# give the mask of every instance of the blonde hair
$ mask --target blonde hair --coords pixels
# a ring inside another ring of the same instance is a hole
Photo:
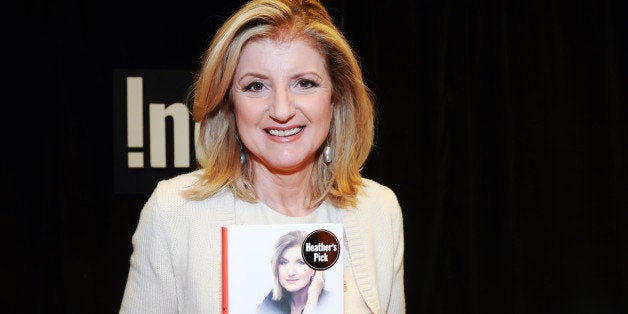
[[[307,235],[306,231],[292,231],[284,235],[279,238],[274,248],[274,253],[271,260],[271,265],[273,273],[274,281],[273,279],[272,298],[273,300],[277,301],[282,299],[284,291],[284,289],[280,282],[278,270],[279,262],[283,253],[288,249],[295,247],[300,248],[303,244]]]
[[[184,191],[184,196],[193,200],[200,200],[211,196],[226,187],[237,197],[252,203],[258,200],[252,185],[253,173],[249,162],[241,163],[240,156],[244,150],[238,138],[232,102],[229,91],[241,50],[248,41],[257,38],[266,38],[288,41],[300,38],[310,41],[326,59],[328,70],[333,84],[332,101],[334,105],[331,126],[326,144],[332,147],[333,161],[327,164],[320,147],[311,178],[311,205],[315,206],[326,199],[336,206],[346,208],[356,205],[359,188],[362,184],[361,170],[369,155],[373,144],[375,111],[372,91],[364,84],[361,66],[355,53],[322,4],[316,0],[253,0],[245,4],[230,17],[224,23],[216,33],[209,47],[203,56],[201,68],[192,87],[194,121],[200,122],[200,130],[196,150],[197,163],[204,170],[197,184]]]

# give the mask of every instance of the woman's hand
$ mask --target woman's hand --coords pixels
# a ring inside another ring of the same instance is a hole
[[[318,299],[324,287],[325,282],[325,278],[324,271],[315,271],[312,277],[310,285],[308,288],[308,296],[307,301],[302,313],[306,314],[311,313],[316,313],[316,308],[318,303]]]
[[[312,278],[311,283],[308,289],[308,298],[309,300],[309,296],[316,295],[316,297],[318,297],[324,287],[325,282],[325,278],[324,271],[315,271],[315,272]]]

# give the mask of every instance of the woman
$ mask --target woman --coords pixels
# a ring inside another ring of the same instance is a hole
[[[193,117],[201,126],[196,152],[200,170],[160,182],[142,210],[138,227],[133,237],[133,255],[120,312],[173,313],[221,313],[221,226],[237,224],[342,223],[344,230],[344,307],[346,313],[405,313],[403,268],[404,241],[401,209],[394,193],[388,188],[361,176],[360,172],[372,148],[374,133],[374,110],[371,92],[364,83],[358,60],[346,39],[336,27],[322,4],[314,0],[253,0],[240,7],[218,30],[205,54],[193,88]]]
[[[307,235],[305,231],[292,231],[278,239],[271,262],[274,277],[273,286],[271,291],[257,308],[257,314],[298,313],[330,313],[329,307],[333,307],[333,300],[328,291],[324,290],[324,271],[316,271],[308,266],[303,259],[301,252],[301,247]]]

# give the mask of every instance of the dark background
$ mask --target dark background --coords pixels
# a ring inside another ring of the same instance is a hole
[[[377,144],[363,174],[393,188],[403,208],[406,232],[406,284],[408,313],[628,313],[628,104],[627,99],[628,13],[626,1],[571,1],[560,4],[550,1],[362,1],[330,0],[325,3],[362,58],[367,81],[378,96],[379,116]],[[120,307],[131,251],[131,240],[140,210],[149,195],[118,195],[113,192],[112,155],[112,71],[116,68],[145,69],[196,69],[201,54],[220,22],[242,2],[236,1],[113,1],[27,1],[6,7],[3,14],[5,84],[2,128],[6,143],[2,163],[2,268],[4,313],[116,313]]]

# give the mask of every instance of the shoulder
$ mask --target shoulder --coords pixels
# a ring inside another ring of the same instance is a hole
[[[266,296],[262,302],[257,306],[256,313],[259,314],[272,314],[281,313],[282,308],[280,302],[272,300],[272,291],[266,295]]]
[[[400,224],[402,217],[402,211],[396,195],[392,189],[380,183],[370,179],[362,178],[363,183],[357,198],[357,204],[355,208],[345,211],[345,222],[353,221],[357,221],[360,226],[369,225],[375,225],[379,226],[383,224],[388,226]]]
[[[390,205],[394,206],[398,204],[397,196],[391,188],[373,180],[366,178],[362,178],[362,188],[358,196],[358,204],[371,203],[371,204],[376,203],[382,205]]]
[[[189,200],[183,196],[183,192],[197,183],[201,176],[202,172],[201,170],[181,174],[171,178],[160,181],[152,193],[147,203],[151,203],[157,206],[162,211],[166,211],[178,209],[202,207],[221,207],[221,203],[232,204],[232,194],[225,191],[220,192],[204,200],[196,201]]]
[[[367,178],[362,178],[362,183],[365,191],[370,191],[384,193],[389,193],[394,194],[394,193],[391,188],[380,183],[374,180]]]
[[[208,198],[201,200],[191,200],[184,197],[182,192],[194,185],[200,179],[201,171],[193,171],[176,176],[159,182],[146,202],[143,212],[152,212],[156,215],[170,220],[174,218],[181,219],[191,215],[196,216],[208,212],[215,212],[225,210],[233,209],[233,195],[227,190],[222,191]]]
[[[192,172],[184,173],[171,178],[159,181],[154,191],[155,194],[166,196],[173,196],[180,195],[181,192],[195,184],[199,179],[202,172],[200,171],[194,171]]]

